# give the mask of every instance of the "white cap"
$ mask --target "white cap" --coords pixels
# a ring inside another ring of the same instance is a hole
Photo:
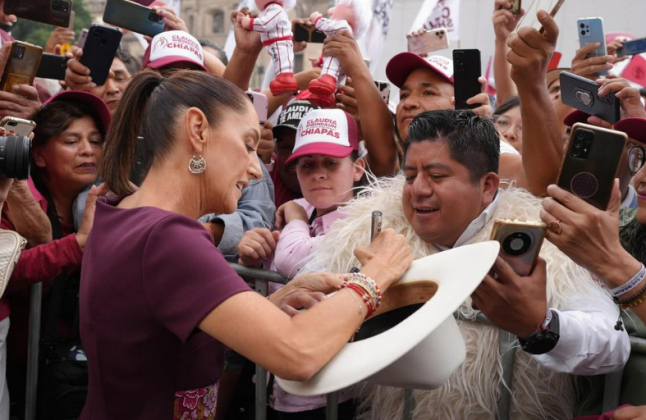
[[[182,67],[180,66],[173,66],[180,63],[194,65],[206,71],[208,71],[204,65],[204,53],[202,47],[196,38],[184,31],[167,31],[159,34],[154,37],[144,56],[143,63],[143,68]]]

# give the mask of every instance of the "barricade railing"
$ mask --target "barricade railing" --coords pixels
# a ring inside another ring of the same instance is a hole
[[[504,384],[502,380],[500,386],[501,397],[498,403],[498,420],[510,420],[512,399],[509,390],[512,386],[515,352],[517,348],[515,336],[511,334],[501,330],[499,345],[499,350],[502,357]],[[275,272],[262,269],[249,268],[238,264],[230,263],[231,267],[243,278],[255,282],[255,290],[265,297],[268,293],[268,282],[286,284],[289,280]],[[618,407],[623,370],[605,375],[603,403],[603,411],[606,412]],[[264,368],[256,366],[256,415],[255,420],[266,420],[267,395],[266,372]],[[406,389],[404,394],[403,413],[403,420],[412,420],[415,407],[415,401],[412,389]],[[326,420],[338,420],[338,393],[331,393],[327,397]],[[646,354],[646,339],[630,337],[632,352]],[[478,314],[475,321],[481,323],[493,325],[483,314]],[[457,320],[464,320],[457,311],[454,315]]]

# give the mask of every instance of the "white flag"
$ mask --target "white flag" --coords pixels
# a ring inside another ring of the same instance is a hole
[[[234,33],[234,26],[235,25],[231,24],[229,33],[225,43],[224,50],[228,60],[230,60],[236,45]],[[256,5],[254,0],[241,0],[238,6],[238,11],[245,7],[249,8],[251,10],[256,10]]]
[[[461,8],[461,0],[425,0],[414,22],[410,32],[413,32],[424,28],[428,30],[440,28],[446,28],[448,32],[451,41],[458,41],[460,37],[459,25]]]
[[[364,54],[364,58],[370,61],[370,69],[373,73],[377,67],[389,29],[392,9],[394,4],[394,0],[373,0],[373,18],[369,29],[359,41],[359,46]]]

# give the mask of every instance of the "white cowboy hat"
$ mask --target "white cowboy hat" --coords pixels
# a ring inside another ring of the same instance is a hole
[[[364,323],[358,335],[371,335],[362,331],[371,324],[397,324],[391,328],[364,339],[346,344],[338,354],[309,381],[301,382],[286,380],[275,377],[281,388],[294,395],[307,396],[326,394],[347,387],[364,380],[374,384],[417,389],[433,389],[441,386],[464,360],[466,355],[465,344],[453,315],[454,311],[471,295],[487,274],[499,253],[499,242],[489,241],[460,247],[416,260],[398,283],[390,288],[384,295],[384,305],[387,293],[396,292],[400,288],[412,286],[408,305],[418,303],[424,293],[418,286],[431,280],[440,287],[431,286],[435,295],[418,308],[390,302],[393,310],[377,315]]]

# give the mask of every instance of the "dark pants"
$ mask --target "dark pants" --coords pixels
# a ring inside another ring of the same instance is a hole
[[[326,420],[326,408],[323,407],[318,409],[301,412],[288,413],[276,411],[271,408],[268,408],[268,420]],[[353,399],[338,405],[338,420],[353,420],[356,415],[356,405]]]

